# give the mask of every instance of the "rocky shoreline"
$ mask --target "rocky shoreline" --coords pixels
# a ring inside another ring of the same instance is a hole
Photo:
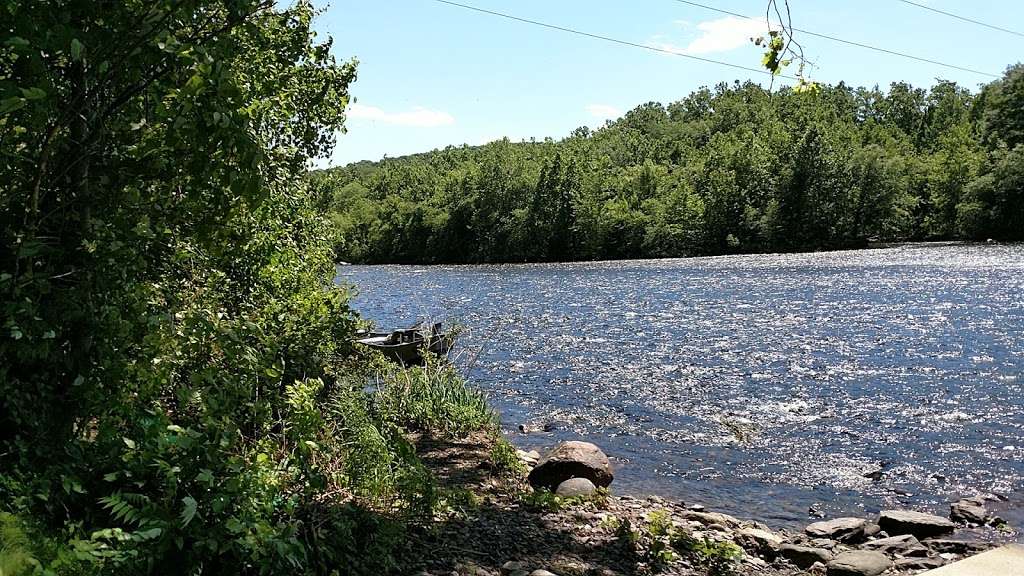
[[[541,454],[519,450],[515,452],[523,465],[519,472],[499,477],[466,473],[475,458],[462,458],[463,473],[448,476],[480,496],[483,505],[459,519],[414,539],[406,567],[419,576],[460,575],[485,576],[565,576],[633,574],[674,574],[690,576],[718,574],[785,576],[804,574],[827,576],[865,576],[917,574],[989,549],[997,545],[956,534],[960,530],[978,525],[1005,526],[985,505],[999,496],[968,498],[952,504],[949,518],[915,511],[887,510],[870,518],[834,518],[811,523],[802,531],[774,530],[765,524],[707,510],[702,505],[651,497],[614,496],[606,488],[614,480],[607,456],[595,445],[583,442],[564,442]],[[475,471],[487,470],[488,463],[482,460],[475,464]],[[489,449],[479,445],[472,449],[481,457]]]

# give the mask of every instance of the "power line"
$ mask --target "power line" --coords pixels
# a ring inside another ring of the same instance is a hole
[[[1024,37],[1024,33],[990,24],[963,16],[948,12],[926,5],[908,0],[897,0],[909,5],[914,6],[957,19],[966,22],[1022,37]]]
[[[460,3],[448,0],[433,0],[436,2],[464,9],[550,29],[613,43],[686,58],[706,63],[710,63],[756,73],[771,75],[769,71],[702,57],[648,45],[641,44],[561,26],[524,18]],[[800,80],[796,77],[780,74],[779,77],[795,80]]]
[[[866,49],[940,66],[999,79],[1000,75],[947,63],[892,50],[820,33],[793,27],[792,30],[800,33]],[[673,0],[680,3],[749,20],[764,22],[763,18],[752,17],[696,2],[685,0]]]

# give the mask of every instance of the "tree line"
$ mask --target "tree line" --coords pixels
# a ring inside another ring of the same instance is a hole
[[[802,91],[787,89],[770,92],[755,83],[722,84],[701,89],[672,104],[646,103],[595,130],[582,127],[563,139],[513,143],[506,139],[475,147],[463,146],[315,172],[310,176],[321,209],[331,216],[338,259],[371,263],[519,262],[662,257],[751,252],[813,250],[863,246],[870,241],[1024,239],[1024,66],[1015,65],[1001,78],[974,92],[951,81],[939,81],[928,90],[896,82],[886,91],[837,85]]]

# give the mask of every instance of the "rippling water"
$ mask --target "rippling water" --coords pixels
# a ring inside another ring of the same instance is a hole
[[[514,442],[525,447],[545,447],[563,438],[583,438],[601,445],[616,461],[618,492],[658,493],[782,526],[806,522],[811,506],[829,515],[872,512],[885,507],[906,506],[946,513],[949,498],[990,490],[1010,497],[1001,514],[1018,526],[1024,525],[1024,246],[911,245],[894,248],[846,252],[561,264],[482,266],[339,266],[339,281],[358,285],[354,307],[384,328],[424,317],[455,319],[469,327],[460,361],[497,406]],[[556,423],[555,432],[519,434],[515,427]]]

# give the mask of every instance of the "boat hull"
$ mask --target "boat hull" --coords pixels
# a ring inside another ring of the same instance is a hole
[[[423,363],[423,349],[437,355],[447,354],[453,344],[453,338],[447,333],[434,334],[427,338],[421,336],[411,341],[395,343],[389,342],[390,334],[380,333],[371,333],[354,341],[358,344],[379,352],[387,358],[403,365],[415,365]]]

